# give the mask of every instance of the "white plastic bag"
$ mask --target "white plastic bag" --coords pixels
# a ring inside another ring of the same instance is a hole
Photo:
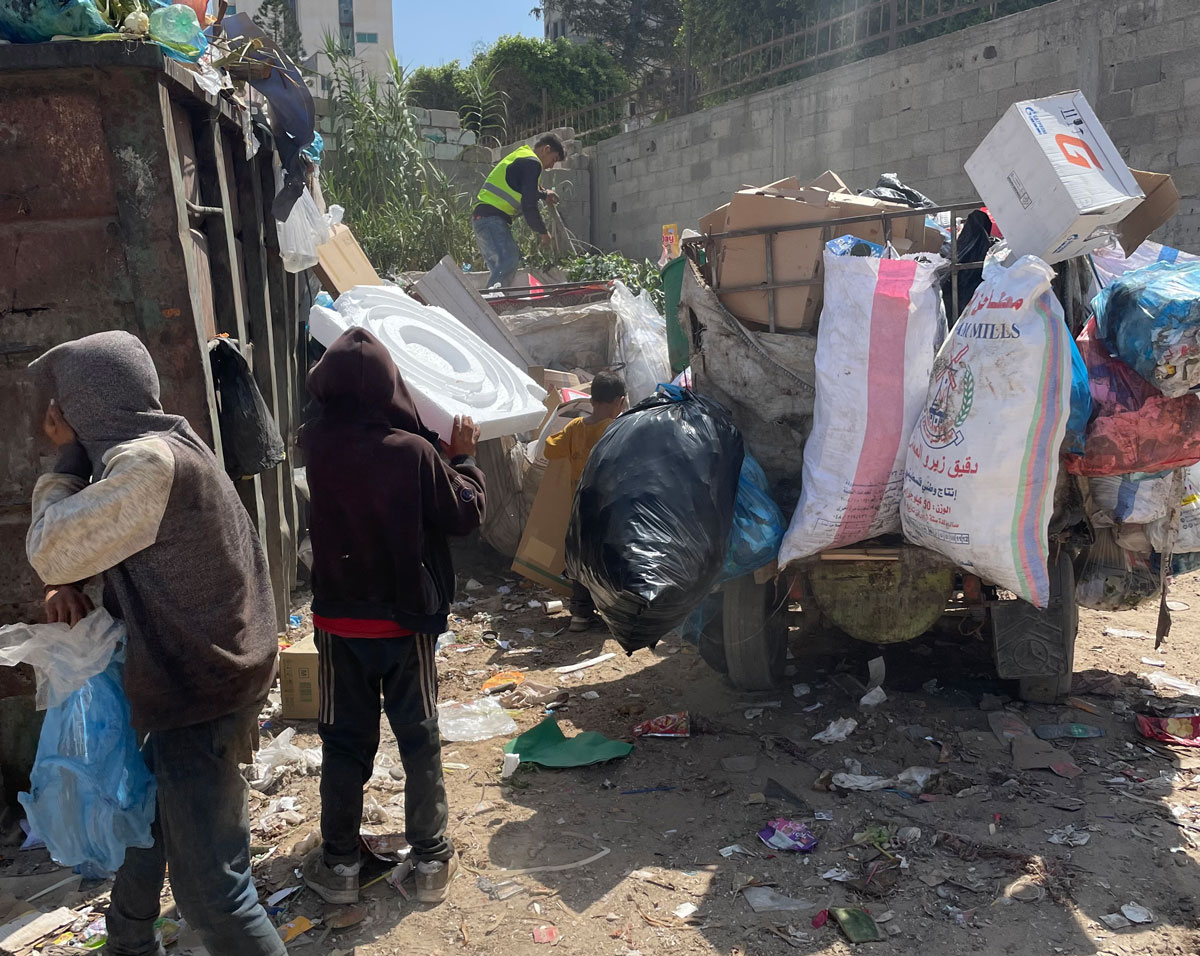
[[[825,297],[818,330],[816,354],[816,394],[811,435],[804,448],[802,493],[780,552],[780,564],[899,530],[907,441],[923,409],[934,358],[946,334],[946,321],[938,280],[938,267],[947,264],[940,256],[909,256],[885,259],[839,255],[825,251]]]
[[[617,315],[612,331],[613,341],[611,352],[613,365],[620,368],[619,374],[625,382],[630,407],[653,394],[659,383],[670,383],[672,376],[668,353],[665,321],[655,308],[648,292],[644,289],[636,298],[623,283],[617,280],[614,284],[610,302]]]
[[[516,733],[519,728],[494,697],[488,697],[466,703],[450,701],[438,705],[439,728],[442,739],[452,742],[475,742],[489,739],[493,737]]]
[[[1158,261],[1173,262],[1196,261],[1199,257],[1146,239],[1130,256],[1126,257],[1120,245],[1115,241],[1091,254],[1096,275],[1102,287],[1107,285],[1127,272],[1144,267]]]
[[[1200,551],[1200,464],[1183,469],[1183,494],[1179,516],[1179,529],[1171,550],[1173,555]],[[1164,552],[1168,543],[1167,508],[1164,508],[1163,516],[1146,524],[1147,537],[1154,550],[1160,553]],[[1159,480],[1170,486],[1175,477],[1173,473]]]
[[[964,568],[1042,608],[1049,602],[1048,532],[1063,440],[1070,411],[1073,342],[1050,286],[1054,271],[1038,258],[1025,255],[1006,268],[989,256],[983,271],[983,282],[936,358],[925,408],[909,442],[902,515],[905,538],[942,554]]]
[[[16,624],[0,627],[0,665],[15,665],[23,662],[33,667],[37,679],[36,706],[39,711],[59,705],[88,680],[106,669],[118,641],[124,637],[125,627],[102,608],[90,613],[72,628],[64,624]]]
[[[261,791],[266,791],[282,778],[289,769],[302,776],[319,772],[322,764],[322,751],[317,748],[301,748],[292,742],[295,735],[295,727],[289,727],[261,748],[254,756],[254,762],[245,775],[252,788]]]
[[[1086,478],[1090,499],[1089,516],[1094,526],[1101,527],[1129,524],[1144,524],[1165,517],[1167,513],[1172,479],[1170,475],[1162,477],[1137,480],[1128,475]]]
[[[318,261],[317,247],[332,238],[329,223],[322,215],[312,195],[305,189],[297,200],[285,222],[277,223],[278,238],[280,254],[285,270],[292,273],[297,273],[316,265]]]

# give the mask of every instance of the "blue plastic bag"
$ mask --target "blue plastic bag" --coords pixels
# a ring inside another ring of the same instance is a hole
[[[103,18],[92,0],[0,0],[0,38],[15,43],[32,43],[49,41],[55,36],[87,37],[112,32],[114,28]]]
[[[47,710],[32,771],[30,792],[17,795],[32,830],[44,840],[53,859],[64,866],[82,866],[86,872],[115,872],[123,862],[127,847],[152,847],[151,826],[155,816],[156,783],[142,757],[130,719],[130,708],[122,687],[124,648],[119,645],[106,670],[90,679],[62,703]]]
[[[1100,338],[1109,349],[1168,397],[1177,397],[1200,385],[1200,262],[1175,263],[1160,261],[1120,276],[1096,296],[1093,303]]]
[[[1088,368],[1076,343],[1071,340],[1071,381],[1070,408],[1063,448],[1064,453],[1083,455],[1087,428],[1090,421],[1092,412],[1092,401],[1088,375]]]
[[[858,249],[860,255],[865,250],[869,252],[869,258],[883,258],[885,250],[883,246],[859,238],[851,235],[846,235],[834,239],[827,242],[825,248],[829,253],[839,256],[850,256],[855,254],[854,250]]]
[[[778,554],[787,525],[780,509],[771,496],[768,478],[758,462],[748,452],[744,455],[735,502],[734,522],[724,565],[717,585],[750,574],[771,562]],[[683,627],[683,638],[697,645],[701,631],[722,608],[720,596],[715,593],[710,595],[689,616]]]

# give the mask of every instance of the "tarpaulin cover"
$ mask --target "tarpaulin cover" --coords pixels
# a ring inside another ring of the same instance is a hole
[[[673,386],[667,386],[617,419],[594,448],[580,481],[567,537],[567,575],[587,587],[603,620],[628,654],[641,647],[653,647],[663,635],[680,624],[710,591],[725,564],[744,453],[743,441],[728,412],[714,401]]]

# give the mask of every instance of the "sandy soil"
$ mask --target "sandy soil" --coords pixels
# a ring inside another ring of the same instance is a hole
[[[512,576],[473,566],[468,573],[482,584],[452,622],[461,642],[479,647],[441,652],[441,700],[472,700],[491,673],[514,669],[571,693],[559,724],[568,736],[587,730],[626,740],[638,720],[684,709],[707,731],[685,739],[640,739],[629,757],[596,767],[553,771],[522,767],[510,781],[499,780],[504,738],[444,745],[453,835],[464,863],[447,904],[425,910],[381,880],[365,889],[361,922],[338,931],[319,924],[290,943],[292,953],[442,956],[458,952],[532,956],[551,946],[594,956],[677,953],[722,954],[844,953],[854,948],[832,921],[816,929],[813,918],[832,905],[862,906],[884,921],[885,940],[864,945],[870,951],[935,954],[1192,954],[1200,951],[1197,892],[1200,887],[1200,752],[1144,742],[1131,717],[1150,700],[1137,675],[1155,670],[1200,680],[1200,580],[1187,579],[1173,593],[1192,608],[1177,614],[1173,636],[1157,653],[1152,640],[1103,635],[1106,627],[1153,632],[1157,610],[1109,614],[1082,612],[1075,671],[1099,669],[1121,677],[1120,696],[1082,695],[1092,712],[1065,706],[1006,705],[1029,725],[1076,721],[1105,729],[1103,738],[1056,742],[1084,772],[1070,780],[1046,770],[1016,771],[979,705],[1015,689],[995,678],[987,646],[977,639],[934,637],[882,649],[856,644],[792,644],[794,674],[778,696],[740,694],[675,638],[628,658],[601,634],[569,635],[566,616],[527,605],[553,596],[530,590]],[[255,842],[276,850],[255,867],[263,897],[297,884],[295,846],[315,829],[319,811],[316,777],[290,777],[265,797],[252,797],[252,819],[261,824],[274,797],[294,795],[302,822],[256,833]],[[847,760],[860,762],[863,774],[891,775],[916,764],[941,770],[926,800],[891,791],[838,793],[813,788],[824,771],[844,772]],[[821,842],[809,856],[771,850],[755,834],[779,815],[806,822]],[[866,680],[868,660],[881,652],[886,662],[886,703],[867,713],[838,684],[839,672]],[[739,889],[754,882],[811,905],[793,912],[753,913]],[[401,784],[385,780],[368,791],[388,819],[369,826],[377,832],[403,831]],[[337,917],[345,912],[302,890],[283,902],[276,919]],[[1152,912],[1153,922],[1112,931],[1099,920],[1133,901]],[[860,722],[847,741],[825,746],[810,737],[843,716]],[[855,834],[878,824],[896,831],[882,849],[854,845]],[[597,855],[606,855],[578,869],[513,876],[504,870],[565,864]],[[618,656],[566,677],[552,669],[608,651]],[[1050,834],[1069,825],[1089,838],[1082,847],[1051,844]],[[543,707],[513,712],[522,731],[546,717]],[[297,722],[297,744],[320,746],[312,723]],[[480,642],[484,629],[511,643],[512,654]],[[556,945],[533,941],[541,926],[557,930]],[[849,871],[856,884],[822,877],[837,867]],[[751,757],[749,770],[722,766],[730,757]],[[385,727],[382,753],[396,759],[395,743]],[[719,850],[735,843],[749,851],[723,858]],[[791,683],[810,684],[811,693],[795,698]],[[1165,669],[1140,663],[1143,656],[1165,661]],[[268,734],[288,726],[277,718],[267,724]],[[380,862],[363,879],[388,872]],[[802,805],[777,796],[780,785]]]

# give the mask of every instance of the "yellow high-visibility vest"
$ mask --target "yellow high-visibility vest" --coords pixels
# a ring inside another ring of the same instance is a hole
[[[525,145],[513,151],[497,164],[488,176],[477,197],[477,203],[484,203],[496,207],[510,217],[516,217],[521,203],[521,194],[510,187],[507,182],[507,171],[512,163],[520,159],[532,159],[540,161],[532,147]]]

